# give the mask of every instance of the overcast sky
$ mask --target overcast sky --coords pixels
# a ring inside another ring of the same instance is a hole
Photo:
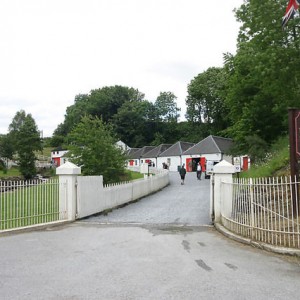
[[[57,125],[63,122],[66,108],[74,103],[75,96],[79,94],[87,94],[93,89],[116,85],[132,87],[145,94],[145,99],[155,101],[160,92],[173,92],[177,97],[177,105],[181,108],[182,120],[186,110],[185,101],[187,94],[187,86],[193,78],[210,67],[218,67],[223,65],[223,53],[236,51],[236,43],[239,26],[232,10],[242,4],[244,0],[219,0],[215,1],[201,0],[0,0],[0,132],[5,134],[16,112],[22,109],[33,115],[39,130],[43,130],[44,136],[51,136]]]

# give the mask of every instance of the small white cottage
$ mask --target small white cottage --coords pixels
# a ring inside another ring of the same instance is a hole
[[[204,172],[206,168],[206,162],[211,161],[216,164],[222,160],[225,160],[232,164],[232,156],[228,155],[228,151],[233,144],[233,140],[228,138],[221,137],[210,135],[192,147],[185,151],[182,155],[182,159],[186,166],[188,172],[196,171],[196,166],[200,161],[202,168]]]
[[[178,168],[185,162],[182,160],[182,156],[183,152],[187,150],[195,144],[193,143],[178,141],[178,142],[174,144],[166,150],[160,154],[157,158],[157,168],[162,169],[165,165],[171,171],[178,171]]]

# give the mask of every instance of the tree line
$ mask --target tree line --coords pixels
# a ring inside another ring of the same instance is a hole
[[[247,0],[235,12],[237,20],[241,23],[237,41],[237,51],[235,55],[228,53],[224,54],[224,64],[222,68],[210,68],[193,79],[188,87],[187,108],[187,117],[190,122],[194,122],[207,124],[214,123],[215,128],[219,130],[220,134],[234,139],[235,143],[234,153],[246,153],[257,159],[263,159],[271,146],[279,137],[288,134],[288,107],[299,107],[300,102],[299,33],[299,16],[295,16],[282,31],[281,22],[288,1],[283,0],[271,1]]]
[[[231,154],[249,154],[253,160],[259,160],[264,158],[270,147],[279,137],[288,134],[288,108],[299,106],[300,83],[299,26],[299,16],[295,16],[282,31],[281,22],[287,4],[286,0],[267,1],[253,0],[245,0],[241,6],[235,10],[235,17],[240,24],[240,28],[237,40],[237,54],[225,53],[222,67],[211,67],[195,76],[188,85],[186,103],[186,121],[179,122],[179,109],[176,102],[177,98],[171,91],[162,91],[154,102],[148,101],[142,92],[132,87],[112,86],[96,89],[87,94],[80,94],[75,97],[74,104],[67,108],[63,124],[59,124],[54,132],[51,141],[53,147],[60,147],[72,145],[72,132],[77,128],[84,118],[103,123],[114,137],[123,141],[131,147],[141,147],[147,145],[158,145],[162,143],[173,143],[179,140],[197,142],[210,134],[233,138],[235,146]]]

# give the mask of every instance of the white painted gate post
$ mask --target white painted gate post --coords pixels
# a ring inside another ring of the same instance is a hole
[[[235,172],[235,167],[227,161],[223,160],[214,166],[213,171],[214,175],[211,181],[211,197],[210,202],[211,210],[210,208],[211,213],[214,217],[214,223],[220,223],[221,217],[222,208],[228,213],[232,208],[232,193],[232,189],[227,190],[228,193],[221,194],[224,192],[221,189],[222,182],[231,183],[233,182],[233,175]]]
[[[71,221],[75,220],[76,216],[77,194],[76,189],[77,175],[81,175],[81,168],[70,162],[66,162],[66,163],[62,165],[56,169],[56,174],[59,175],[59,212],[66,210],[67,216],[67,220]]]

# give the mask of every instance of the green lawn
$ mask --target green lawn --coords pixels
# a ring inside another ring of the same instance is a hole
[[[0,193],[1,216],[0,223],[0,230],[9,229],[54,221],[59,220],[59,185],[57,180],[51,181],[32,186],[28,186],[18,187],[13,190]],[[4,190],[3,185],[2,186],[2,190]]]
[[[10,229],[54,221],[59,220],[59,186],[58,179],[56,178],[50,180],[45,183],[40,183],[36,185],[24,186],[17,186],[21,182],[15,182],[15,188],[8,190],[5,187],[5,181],[0,182],[0,230]],[[144,177],[144,175],[137,172],[126,171],[121,181],[130,181]],[[12,168],[5,174],[0,170],[0,178],[16,177],[20,175],[18,169]]]
[[[21,176],[20,172],[19,172],[18,168],[12,167],[14,168],[12,168],[8,170],[7,170],[6,174],[3,170],[0,170],[0,179],[3,178],[13,177],[17,177]]]
[[[53,150],[53,147],[44,147],[42,151],[36,151],[35,154],[36,156],[40,155],[50,158],[51,156],[51,150]]]
[[[121,175],[120,182],[136,180],[137,179],[143,178],[144,176],[144,175],[138,172],[134,172],[129,170],[125,170],[124,174],[122,176]]]

